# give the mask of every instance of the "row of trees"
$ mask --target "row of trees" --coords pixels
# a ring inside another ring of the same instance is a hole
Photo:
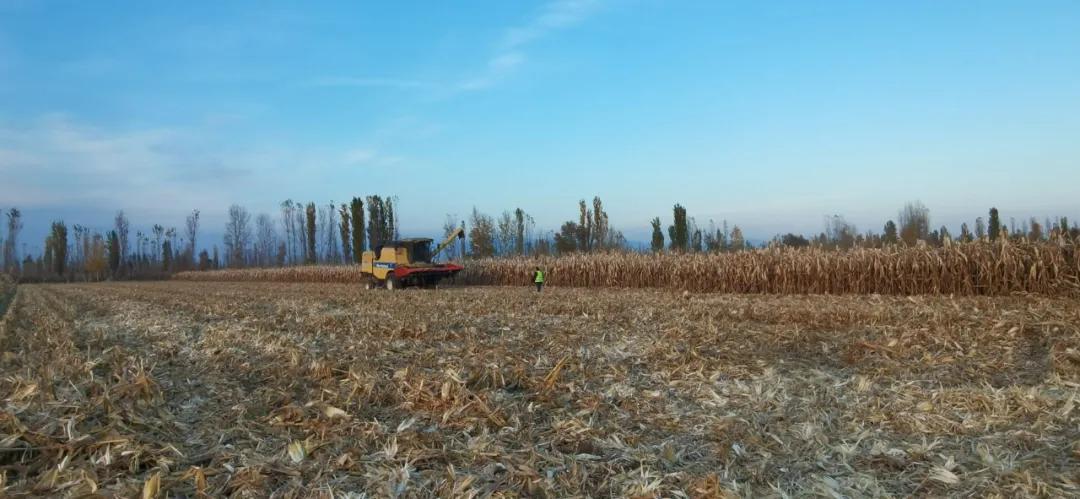
[[[223,265],[235,268],[250,266],[277,266],[319,264],[338,264],[359,262],[363,251],[399,237],[398,223],[395,217],[396,197],[372,195],[365,198],[355,197],[348,203],[336,203],[332,201],[325,205],[296,202],[289,199],[281,203],[280,224],[283,234],[278,233],[279,224],[268,214],[261,213],[253,220],[246,208],[235,204],[229,208],[223,241],[226,259]]]
[[[137,231],[131,240],[131,224],[123,210],[116,213],[112,229],[102,233],[77,224],[70,228],[62,221],[53,221],[41,255],[19,254],[19,241],[23,225],[21,212],[15,207],[3,213],[6,235],[0,233],[0,270],[32,280],[66,279],[151,278],[182,270],[231,267],[358,263],[364,251],[399,237],[395,196],[353,197],[349,203],[308,204],[287,200],[281,203],[280,220],[262,212],[254,217],[241,205],[229,207],[223,242],[224,250],[220,255],[217,245],[197,252],[201,213],[196,209],[187,216],[182,230],[155,224],[148,233]],[[764,245],[803,246],[843,249],[859,247],[876,248],[897,244],[938,246],[954,242],[1013,240],[1080,240],[1080,227],[1065,218],[1003,222],[997,208],[990,208],[987,219],[977,218],[971,226],[964,222],[955,236],[944,226],[932,231],[930,210],[918,201],[906,203],[895,220],[887,220],[881,232],[861,232],[841,215],[826,216],[823,231],[812,237],[791,233],[777,236]],[[583,199],[578,202],[577,219],[564,222],[557,231],[538,235],[534,218],[520,208],[504,211],[497,219],[474,208],[469,219],[468,247],[450,246],[447,258],[561,254],[583,252],[632,250],[621,232],[612,229],[601,199],[595,196],[590,204]],[[673,205],[671,224],[665,226],[659,217],[651,219],[651,251],[702,252],[740,251],[751,247],[738,224],[730,228],[727,221],[700,226],[681,204]],[[467,224],[448,214],[443,228],[445,236]]]
[[[742,229],[737,225],[729,229],[729,224],[725,219],[719,227],[712,219],[705,228],[699,227],[695,219],[687,216],[687,210],[680,204],[675,204],[673,208],[673,223],[667,227],[668,241],[668,250],[680,252],[714,252],[737,251],[750,247],[743,236]],[[657,217],[649,221],[653,231],[650,240],[650,249],[655,252],[663,251],[665,247],[665,240],[662,221]]]
[[[26,253],[21,261],[18,249],[19,234],[23,226],[21,212],[15,207],[5,213],[7,220],[7,237],[0,237],[0,268],[25,280],[98,280],[108,278],[153,278],[184,270],[208,270],[222,267],[275,266],[326,263],[348,263],[358,261],[365,249],[399,237],[395,212],[396,197],[353,198],[350,203],[322,205],[297,203],[287,199],[281,206],[281,223],[284,233],[279,235],[277,222],[265,212],[253,218],[245,208],[235,205],[229,207],[223,242],[224,254],[220,254],[218,246],[198,251],[197,245],[201,214],[195,209],[186,219],[183,231],[155,223],[148,232],[136,231],[132,241],[130,221],[122,210],[115,215],[113,229],[103,233],[78,224],[69,229],[64,221],[54,221],[44,243],[44,251],[36,257]]]
[[[131,223],[123,211],[117,212],[112,229],[103,233],[78,224],[69,228],[64,221],[54,221],[45,240],[43,253],[36,257],[27,253],[20,262],[15,247],[21,225],[18,209],[8,211],[9,219],[8,237],[5,242],[4,267],[6,272],[19,275],[23,280],[99,280],[107,278],[153,278],[177,271],[194,269],[201,263],[195,260],[195,254],[200,215],[197,209],[187,216],[183,236],[177,229],[155,224],[149,233],[135,231],[135,240],[131,240]],[[210,268],[209,258],[204,250],[202,268]]]
[[[578,210],[578,218],[576,222],[572,220],[564,222],[557,233],[553,237],[553,242],[554,251],[561,254],[579,252],[612,251],[625,250],[628,246],[624,237],[620,231],[611,229],[608,215],[599,197],[594,197],[591,206],[583,199],[579,201]]]
[[[1012,218],[1009,224],[1002,223],[998,209],[991,208],[985,221],[981,216],[975,220],[973,228],[966,223],[961,224],[959,233],[954,236],[945,225],[931,231],[930,210],[919,201],[905,203],[895,220],[886,221],[881,234],[870,231],[861,234],[854,225],[840,215],[826,216],[823,231],[809,238],[801,234],[789,233],[777,236],[764,244],[797,247],[815,246],[828,249],[875,248],[899,244],[941,246],[953,242],[994,241],[1005,239],[1016,241],[1043,241],[1053,239],[1080,240],[1080,228],[1075,223],[1070,226],[1068,218],[1046,219],[1041,223],[1035,218],[1018,223]],[[713,252],[736,251],[753,247],[744,238],[742,230],[736,225],[729,232],[727,220],[719,228],[711,219],[706,229],[701,229],[681,204],[673,206],[672,224],[667,227],[667,240],[660,217],[651,220],[652,231],[650,249],[655,252],[667,250],[682,252]]]
[[[468,232],[468,253],[475,257],[522,255],[534,253],[536,248],[534,239],[535,223],[532,217],[518,207],[513,212],[504,211],[498,219],[482,213],[474,207],[470,219],[470,228]],[[448,215],[444,230],[444,237],[448,237],[456,228],[453,216]],[[448,259],[460,258],[457,248],[449,248]],[[460,227],[465,228],[464,221]]]
[[[998,208],[991,208],[986,219],[979,217],[975,219],[973,226],[963,222],[955,235],[944,225],[935,230],[931,230],[930,210],[920,202],[908,202],[900,211],[896,221],[890,220],[886,222],[881,233],[870,231],[860,235],[855,226],[839,215],[826,218],[825,230],[811,239],[791,233],[776,237],[770,244],[799,247],[812,245],[828,248],[846,249],[857,247],[876,248],[900,244],[912,246],[920,244],[940,246],[954,242],[997,241],[1005,239],[1015,241],[1080,240],[1080,228],[1076,224],[1070,225],[1067,217],[1047,218],[1041,222],[1034,218],[1018,223],[1014,218],[1007,224],[1003,223]]]
[[[482,213],[474,207],[470,218],[468,256],[479,258],[497,256],[563,254],[579,252],[612,251],[623,251],[628,249],[628,245],[621,231],[611,229],[608,215],[599,197],[594,197],[590,205],[584,198],[578,202],[578,219],[564,222],[556,233],[536,235],[534,218],[520,208],[504,211],[498,219]],[[444,230],[445,237],[458,227],[455,216],[448,215]],[[449,258],[461,257],[455,251],[451,251]],[[459,226],[465,229],[465,221]]]
[[[149,233],[136,230],[134,250],[128,249],[130,224],[123,211],[119,211],[114,221],[114,230],[105,236],[106,242],[115,238],[118,246],[117,255],[120,262],[120,269],[134,277],[188,270],[198,268],[200,263],[197,246],[201,215],[200,210],[194,210],[186,217],[182,232],[176,228],[154,224]],[[89,233],[88,229],[82,228],[84,239]],[[201,262],[205,266],[209,266],[208,255],[207,261]],[[80,227],[76,225],[77,235]]]

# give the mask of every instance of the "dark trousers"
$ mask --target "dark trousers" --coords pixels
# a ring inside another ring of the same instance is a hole
[[[537,290],[537,292],[541,292],[544,284],[543,282],[537,282],[535,283]]]

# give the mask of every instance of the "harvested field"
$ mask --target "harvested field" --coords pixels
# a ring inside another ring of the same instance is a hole
[[[2,319],[9,303],[14,297],[16,285],[10,277],[4,274],[0,274],[0,319]]]
[[[666,291],[551,289],[540,296],[526,288],[470,288],[435,291],[364,291],[345,285],[165,282],[21,287],[2,327],[0,457],[6,495],[55,495],[301,497],[548,496],[691,497],[794,495],[857,496],[1076,496],[1080,484],[1080,302],[1071,298],[693,295]]]
[[[868,294],[911,295],[934,294],[976,295],[1005,295],[1018,292],[1080,296],[1080,250],[1074,243],[964,243],[940,247],[896,247],[842,251],[778,248],[715,254],[632,253],[628,254],[574,254],[557,257],[495,258],[468,261],[458,283],[486,285],[521,285],[530,282],[532,271],[538,265],[548,271],[548,283],[558,286],[585,287],[657,288],[705,292],[788,294]],[[362,277],[357,266],[311,266],[263,269],[245,269],[178,273],[174,279],[195,281],[359,283]]]

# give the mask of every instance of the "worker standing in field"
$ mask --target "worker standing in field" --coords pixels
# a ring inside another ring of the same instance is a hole
[[[537,292],[542,292],[542,288],[544,284],[545,280],[545,276],[543,271],[538,267],[536,267],[533,276],[533,281],[536,286]]]

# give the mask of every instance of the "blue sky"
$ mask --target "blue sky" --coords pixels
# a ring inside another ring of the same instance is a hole
[[[680,201],[699,222],[727,219],[758,239],[783,231],[820,232],[824,215],[843,214],[862,230],[877,229],[908,200],[920,199],[930,207],[934,226],[972,220],[996,204],[1005,217],[1080,216],[1080,3],[1073,1],[1001,2],[751,2],[631,0],[570,0],[495,2],[67,2],[0,0],[0,206],[18,205],[26,213],[28,238],[34,239],[53,217],[105,229],[115,210],[124,208],[137,226],[182,225],[184,213],[200,208],[207,234],[219,233],[229,203],[275,214],[281,199],[340,201],[357,194],[397,194],[405,234],[428,234],[438,229],[448,212],[463,217],[475,206],[491,214],[521,206],[546,230],[576,216],[576,200],[601,195],[614,226],[642,239],[652,216],[670,217],[671,204]]]

